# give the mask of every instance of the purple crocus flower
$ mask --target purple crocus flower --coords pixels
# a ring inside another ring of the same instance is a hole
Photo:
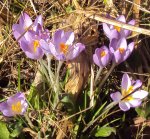
[[[134,42],[132,42],[127,45],[127,42],[125,38],[120,38],[119,40],[114,38],[110,43],[109,48],[110,48],[110,52],[111,52],[113,57],[112,58],[113,62],[117,64],[119,64],[124,61],[129,57],[132,52],[134,48]]]
[[[126,111],[130,109],[130,107],[136,107],[140,105],[142,101],[141,99],[145,98],[148,94],[148,92],[143,90],[136,90],[141,87],[142,83],[140,80],[133,81],[129,78],[128,74],[124,74],[122,79],[121,88],[121,92],[122,93],[118,92],[113,93],[110,95],[113,100],[113,101],[118,102],[119,102],[119,106],[121,110]]]
[[[104,32],[109,39],[112,40],[114,38],[119,39],[117,38],[125,37],[125,38],[129,36],[131,33],[131,31],[129,30],[124,29],[116,26],[105,24],[107,23],[103,23],[103,28]],[[121,15],[117,17],[116,20],[121,22],[126,23],[126,20],[124,15]],[[132,20],[127,23],[127,24],[134,25],[135,25],[135,20]]]
[[[12,28],[13,32],[13,34],[16,40],[32,25],[32,26],[29,30],[35,31],[37,34],[39,30],[42,29],[43,24],[42,17],[41,15],[37,16],[37,17],[33,23],[32,21],[28,14],[24,13],[23,12],[19,20],[19,24],[13,24]],[[27,35],[27,33],[25,33],[24,36],[25,38]],[[22,38],[18,41],[20,42]]]
[[[53,55],[57,60],[68,61],[66,60],[71,60],[78,56],[85,48],[85,46],[81,43],[77,43],[73,44],[74,40],[74,32],[68,31],[69,32],[65,32],[62,30],[57,30],[54,34],[53,38],[52,39],[50,43],[49,41],[49,52],[53,54]]]
[[[111,56],[109,50],[106,46],[102,46],[101,48],[97,48],[95,51],[95,55],[94,53],[93,58],[94,63],[100,67],[102,67],[102,68],[106,66],[107,66],[107,65],[110,61],[111,60]]]
[[[28,106],[27,101],[26,103],[26,99],[23,93],[19,92],[13,96],[9,97],[7,101],[0,103],[0,111],[4,114],[2,115],[10,117],[12,116],[19,115],[23,115],[25,113]]]
[[[42,49],[41,50],[41,45],[40,43],[41,37],[35,34],[37,33],[33,31],[28,31],[26,37],[22,37],[21,41],[20,42],[21,49],[25,52],[26,56],[32,59],[39,59],[43,57],[44,53]]]

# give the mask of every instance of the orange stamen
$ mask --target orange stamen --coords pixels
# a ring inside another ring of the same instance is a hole
[[[34,50],[35,53],[37,49],[40,45],[39,46],[39,41],[38,40],[34,40],[33,44]]]
[[[119,51],[121,54],[124,53],[125,49],[123,48],[119,48]]]
[[[121,28],[117,26],[114,26],[114,27],[119,33],[121,30]]]
[[[12,104],[11,109],[12,107],[12,111],[19,114],[20,112],[21,114],[22,107],[21,106],[21,102],[19,101],[16,103]]]
[[[103,51],[101,53],[100,51],[100,56],[103,57],[107,54],[105,53],[107,52]]]
[[[68,45],[63,44],[65,43],[60,43],[60,51],[64,53],[65,55],[68,51]]]

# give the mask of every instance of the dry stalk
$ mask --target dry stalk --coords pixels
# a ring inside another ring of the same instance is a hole
[[[80,14],[84,14],[85,16],[90,18],[91,19],[92,19],[102,22],[116,26],[129,30],[134,31],[140,34],[142,34],[149,35],[150,37],[150,30],[134,26],[124,23],[116,21],[116,20],[109,19],[98,14],[93,11],[76,10],[76,13]]]

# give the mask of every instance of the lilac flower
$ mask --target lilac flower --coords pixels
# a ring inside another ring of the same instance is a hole
[[[119,106],[121,110],[126,111],[130,109],[130,107],[136,107],[140,105],[142,101],[141,99],[145,98],[148,94],[148,92],[143,90],[136,90],[141,87],[142,83],[140,80],[132,81],[130,79],[128,75],[129,74],[124,74],[122,79],[121,88],[121,92],[122,93],[118,92],[113,93],[110,95],[113,100],[113,101],[118,102],[119,102]]]
[[[13,24],[12,28],[13,32],[13,34],[16,40],[31,26],[32,24],[32,26],[29,30],[35,31],[37,34],[39,30],[42,29],[43,24],[42,17],[41,15],[37,16],[37,17],[34,22],[34,24],[32,21],[30,17],[25,13],[23,13],[20,18],[19,20],[19,24]],[[27,35],[27,33],[25,33],[24,36],[25,38]],[[21,40],[20,38],[19,42]]]
[[[117,39],[112,39],[111,43],[110,41],[109,49],[110,47],[110,52],[111,52],[113,57],[112,58],[113,62],[117,64],[118,64],[124,61],[129,57],[132,52],[134,48],[134,42],[131,42],[131,43],[127,45],[127,42],[125,38],[120,38],[119,40]]]
[[[95,51],[95,55],[94,53],[93,58],[94,63],[100,67],[102,67],[102,68],[106,66],[107,66],[107,65],[110,61],[111,60],[111,56],[109,50],[106,46],[102,46],[101,48],[97,48]]]
[[[24,94],[20,92],[19,92],[13,96],[9,97],[7,101],[0,103],[0,110],[3,114],[5,116],[9,116],[7,117],[18,115],[23,115],[25,113],[28,106],[28,105],[25,98]]]
[[[26,37],[22,37],[21,41],[20,42],[21,49],[25,52],[26,56],[32,59],[39,59],[43,57],[44,53],[42,49],[41,50],[41,45],[40,43],[41,37],[37,35],[36,34],[34,31],[28,31]]]
[[[54,35],[51,42],[49,42],[49,52],[52,53],[57,60],[68,61],[66,60],[71,60],[78,56],[85,48],[85,46],[81,43],[79,43],[73,44],[74,40],[74,32],[68,31],[69,32],[65,32],[62,30],[57,30],[54,34]]]
[[[118,39],[117,38],[125,37],[125,38],[129,36],[131,33],[131,31],[129,30],[124,29],[116,26],[105,24],[107,23],[103,23],[103,28],[104,32],[109,39],[112,40],[114,38]],[[126,19],[125,19],[124,15],[121,15],[117,17],[116,20],[121,22],[126,23]],[[127,23],[127,24],[134,25],[135,25],[135,20],[132,20]]]

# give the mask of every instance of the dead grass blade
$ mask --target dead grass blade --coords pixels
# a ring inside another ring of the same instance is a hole
[[[142,34],[149,35],[150,37],[150,30],[134,26],[120,22],[119,22],[115,20],[109,19],[98,14],[92,11],[77,10],[76,9],[76,13],[81,14],[83,14],[87,17],[91,19],[92,19],[102,22],[116,26],[129,30],[136,32],[140,34]]]

